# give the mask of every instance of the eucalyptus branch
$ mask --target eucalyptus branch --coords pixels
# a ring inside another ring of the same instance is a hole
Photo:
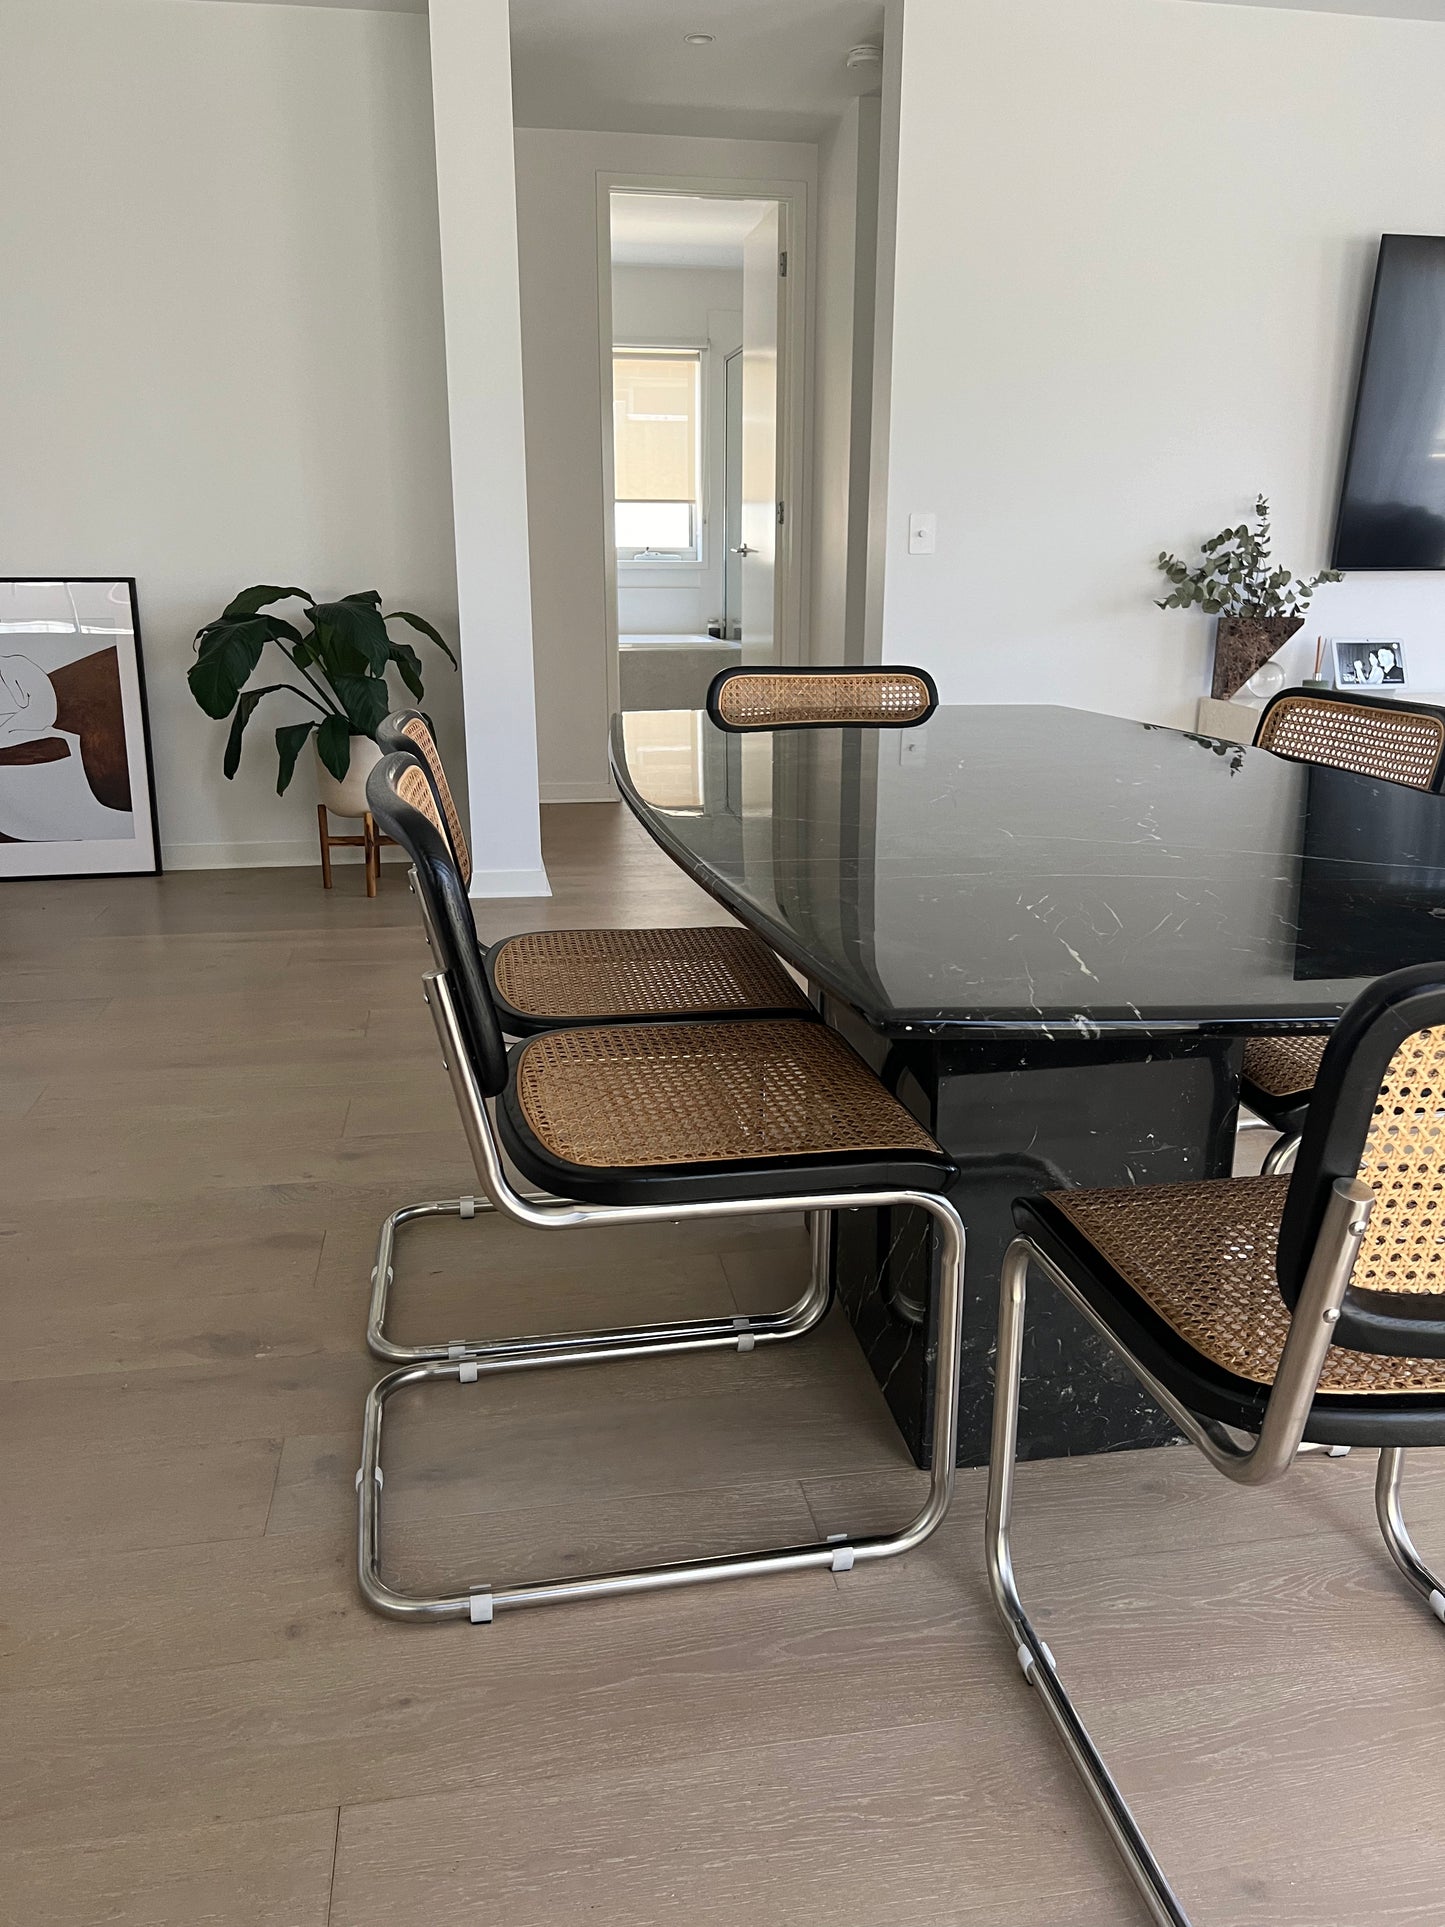
[[[1200,544],[1201,562],[1193,569],[1175,555],[1161,551],[1155,564],[1172,585],[1170,593],[1155,605],[1165,609],[1198,606],[1203,612],[1234,618],[1268,619],[1304,616],[1318,587],[1344,579],[1340,571],[1326,570],[1307,580],[1294,577],[1286,567],[1271,567],[1271,531],[1269,503],[1262,494],[1255,504],[1256,526],[1241,525],[1223,530]]]

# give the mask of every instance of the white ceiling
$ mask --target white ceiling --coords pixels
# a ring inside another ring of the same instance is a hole
[[[264,0],[268,4],[286,4],[344,8],[373,11],[414,13],[425,14],[428,9],[428,0]]]
[[[1445,0],[1207,0],[1214,4],[1260,5],[1299,11],[1324,12],[1391,18],[1406,18],[1445,22]]]
[[[553,40],[565,40],[575,61],[580,41],[587,44],[611,40],[618,20],[642,21],[641,35],[653,44],[676,27],[678,40],[687,31],[718,31],[718,46],[725,41],[714,22],[722,22],[731,37],[751,14],[762,17],[788,9],[787,23],[778,23],[780,40],[789,41],[794,21],[805,22],[806,33],[830,32],[826,16],[862,16],[865,22],[845,44],[881,38],[882,3],[850,5],[850,0],[777,0],[771,8],[751,0],[701,0],[693,7],[684,0],[511,0],[514,37],[524,44],[524,60],[530,71]],[[1445,0],[1204,0],[1210,4],[1259,5],[1294,10],[1445,21]],[[426,13],[428,0],[264,0],[268,4],[350,7],[363,10]],[[831,116],[858,87],[845,85],[836,101],[835,75],[820,73],[825,104],[820,108],[808,100],[806,89],[799,96],[799,112]],[[805,68],[817,84],[820,68],[798,48],[793,65]],[[725,50],[712,71],[715,79],[723,65],[734,66],[737,48]],[[546,76],[527,72],[529,100],[534,80],[539,80],[545,97]],[[637,25],[627,30],[639,38]],[[685,75],[691,89],[695,75]],[[779,91],[770,81],[767,92]]]
[[[515,118],[518,125],[816,141],[853,98],[878,89],[879,69],[849,70],[844,63],[851,46],[882,41],[884,0],[511,0]],[[283,4],[363,7],[370,10],[425,13],[428,0],[280,0]],[[690,47],[683,36],[693,32],[714,34],[711,45]]]
[[[815,140],[856,95],[877,90],[880,70],[848,70],[846,55],[855,44],[882,42],[883,0],[511,0],[515,115],[519,125]],[[685,34],[713,33],[711,45],[689,46]]]
[[[742,270],[744,240],[769,208],[765,201],[617,192],[611,195],[611,257],[614,265],[721,268]]]

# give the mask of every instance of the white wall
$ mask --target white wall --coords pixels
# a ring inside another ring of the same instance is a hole
[[[701,434],[706,524],[703,534],[703,559],[698,565],[618,563],[618,627],[623,634],[705,634],[707,622],[723,614],[724,590],[726,357],[742,340],[742,269],[615,264],[612,274],[613,338],[617,345],[704,346]]]
[[[815,375],[812,589],[807,660],[823,663],[863,660],[865,616],[878,229],[879,99],[865,98],[852,102],[820,149]]]
[[[429,0],[453,505],[473,851],[472,896],[549,895],[541,852],[522,386],[522,355],[512,123],[509,0]]]
[[[138,583],[163,845],[170,865],[315,861],[315,791],[304,763],[285,798],[276,798],[273,726],[306,713],[272,697],[253,722],[241,775],[229,785],[219,769],[226,728],[201,714],[184,683],[193,631],[237,589],[256,581],[301,582],[324,596],[368,587],[456,632],[427,28],[423,18],[327,8],[146,0],[5,0],[0,23],[0,516],[5,570],[19,575],[133,573]],[[458,679],[440,657],[428,664],[428,699],[455,762],[460,739]]]
[[[542,793],[546,800],[604,800],[612,795],[606,761],[607,689],[601,366],[599,327],[597,205],[599,173],[815,183],[816,148],[806,144],[520,128],[516,133],[517,204],[521,271],[528,506],[531,541],[538,740]]]
[[[1209,619],[1154,609],[1153,557],[1241,519],[1261,488],[1276,504],[1277,557],[1305,573],[1324,563],[1375,245],[1381,230],[1445,232],[1445,25],[1155,0],[908,0],[904,22],[884,654],[931,667],[948,701],[1055,701],[1185,725],[1207,685]],[[1445,689],[1445,576],[1363,576],[1320,594],[1305,632],[1406,637],[1417,686]],[[933,508],[939,518],[936,556],[906,554],[908,511]],[[1291,676],[1304,672],[1313,641],[1297,640],[1284,663]]]

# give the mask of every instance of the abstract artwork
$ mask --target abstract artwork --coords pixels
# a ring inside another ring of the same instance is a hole
[[[135,586],[127,578],[0,579],[0,878],[154,874],[160,866]]]

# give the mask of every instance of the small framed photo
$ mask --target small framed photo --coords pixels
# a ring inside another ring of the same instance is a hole
[[[1397,638],[1330,638],[1329,645],[1334,687],[1338,689],[1388,688],[1399,691],[1408,687],[1404,642]]]
[[[161,868],[135,584],[133,578],[0,579],[0,879],[159,873]]]

